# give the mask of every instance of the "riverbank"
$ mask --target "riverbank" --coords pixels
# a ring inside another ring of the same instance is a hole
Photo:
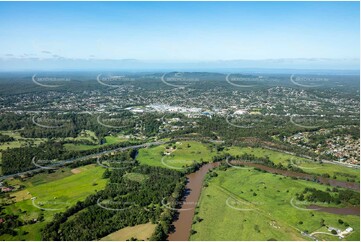
[[[193,173],[187,175],[187,183],[185,191],[185,196],[181,206],[178,210],[179,214],[178,218],[173,223],[174,228],[174,232],[169,234],[168,239],[170,241],[185,241],[189,240],[189,235],[190,237],[192,223],[195,209],[197,205],[203,185],[204,178],[208,171],[220,165],[219,161],[216,163],[210,163],[203,165],[200,169]]]
[[[313,181],[316,178],[320,183],[336,187],[340,187],[344,188],[351,189],[358,192],[360,191],[360,184],[358,183],[349,182],[341,181],[334,179],[327,178],[320,176],[315,176],[310,174],[285,170],[280,169],[267,166],[262,164],[249,162],[235,161],[229,161],[230,164],[246,166],[254,167],[271,173],[278,174],[286,176],[291,177]]]

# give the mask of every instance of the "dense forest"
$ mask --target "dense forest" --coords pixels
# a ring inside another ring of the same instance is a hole
[[[35,161],[42,160],[41,165],[44,166],[48,165],[55,164],[60,161],[76,159],[78,157],[84,156],[92,154],[101,152],[106,150],[140,144],[140,141],[124,142],[117,144],[110,145],[106,147],[101,147],[90,150],[80,151],[70,151],[64,148],[61,142],[48,141],[50,142],[43,143],[38,146],[31,147],[27,147],[8,149],[2,152],[2,171],[4,175],[10,174],[14,174],[20,172],[31,170],[37,168],[33,163],[33,159],[35,156]],[[46,164],[45,161],[49,161]],[[80,161],[76,163],[81,163]]]
[[[0,134],[0,143],[2,143],[3,141],[3,143],[11,141],[14,141],[14,138],[7,135]]]
[[[0,115],[0,130],[20,130],[21,137],[30,138],[47,138],[51,139],[58,138],[76,137],[84,130],[90,130],[94,132],[98,138],[99,142],[107,135],[114,133],[118,133],[121,131],[125,134],[133,134],[135,130],[137,130],[145,135],[150,136],[157,134],[159,129],[161,116],[149,113],[150,114],[142,114],[134,115],[128,111],[118,111],[110,115],[111,114],[106,114],[92,115],[84,113],[68,112],[70,113],[62,113],[52,112],[44,114],[37,114],[33,115],[25,114],[18,114],[8,113]],[[0,136],[0,142],[12,141]]]

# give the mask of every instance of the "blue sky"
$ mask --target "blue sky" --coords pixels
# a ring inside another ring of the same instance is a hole
[[[134,59],[145,60],[202,61],[248,59],[309,58],[359,58],[360,49],[359,2],[129,2],[0,2],[0,57],[10,58],[14,57],[27,58],[57,58]]]

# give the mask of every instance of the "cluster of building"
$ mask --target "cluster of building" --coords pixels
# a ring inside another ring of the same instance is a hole
[[[150,104],[152,105],[147,105],[143,107],[129,107],[125,109],[128,110],[134,113],[155,112],[164,113],[180,113],[185,115],[190,118],[194,118],[198,117],[202,115],[210,117],[215,114],[214,113],[214,112],[207,110],[205,110],[201,108],[191,107],[173,106],[165,104]]]
[[[286,141],[292,144],[311,150],[319,155],[330,155],[340,162],[351,164],[360,164],[360,139],[355,139],[350,135],[333,135],[329,138],[326,138],[324,142],[320,143],[315,147],[311,147],[311,145],[308,145],[309,140],[312,135],[322,135],[326,134],[331,131],[322,129],[315,132],[301,132],[285,138]]]
[[[1,192],[10,192],[16,189],[16,188],[12,186],[6,185],[4,183],[0,182],[0,186]]]
[[[339,238],[340,239],[344,239],[345,237],[346,236],[353,231],[353,228],[349,227],[347,228],[343,231],[339,229],[331,227],[328,227],[328,231],[333,232],[331,231],[336,231]]]
[[[349,135],[341,137],[339,136],[333,138],[326,141],[327,145],[327,150],[320,152],[326,154],[330,154],[335,157],[341,162],[344,162],[352,164],[360,164],[360,140],[355,140]]]

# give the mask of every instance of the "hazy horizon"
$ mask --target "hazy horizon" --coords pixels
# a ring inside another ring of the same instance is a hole
[[[131,68],[135,69],[162,68],[187,68],[195,66],[201,68],[264,68],[329,69],[359,69],[360,38],[359,21],[359,2],[161,2],[21,2],[0,2],[0,70],[58,69]]]
[[[123,70],[136,71],[159,70],[172,70],[207,71],[211,70],[218,71],[243,69],[268,70],[316,70],[355,71],[359,71],[360,59],[319,59],[315,58],[309,59],[275,59],[253,60],[229,60],[207,61],[176,61],[172,60],[166,61],[126,59],[109,59],[105,60],[99,59],[74,59],[60,58],[56,59],[24,58],[10,58],[0,59],[0,71],[26,71],[39,70],[48,71],[77,70],[81,71],[104,70]]]

